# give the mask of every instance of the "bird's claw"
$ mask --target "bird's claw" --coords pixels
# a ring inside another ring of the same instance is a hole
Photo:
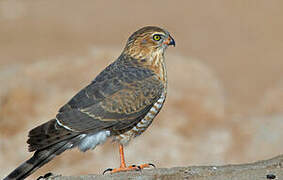
[[[37,180],[46,179],[54,174],[50,172],[47,173],[43,176],[38,177]]]
[[[128,171],[133,170],[140,171],[145,168],[151,167],[156,168],[156,166],[154,164],[150,163],[146,164],[138,165],[133,165],[126,167],[122,167],[114,169],[110,168],[106,169],[103,173],[103,175],[108,172],[113,173],[124,171]]]
[[[156,166],[154,164],[150,163],[147,165],[154,167],[152,168],[156,168]]]
[[[151,167],[156,168],[156,166],[155,165],[151,163],[146,163],[148,164],[144,164],[137,166],[139,170],[143,170],[142,169]]]
[[[132,165],[130,166],[129,167],[129,168],[134,169],[137,171],[141,171],[142,169],[140,166]]]
[[[109,168],[103,171],[103,175],[107,172],[109,172],[110,170],[110,172],[114,170],[111,168]]]

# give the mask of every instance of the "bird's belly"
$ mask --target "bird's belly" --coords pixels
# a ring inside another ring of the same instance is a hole
[[[130,140],[140,135],[149,127],[153,120],[157,115],[161,109],[164,103],[165,99],[165,93],[163,93],[161,97],[158,100],[152,107],[150,110],[142,120],[131,129],[128,131],[122,134],[118,135],[114,137],[114,141],[117,141],[122,144],[127,144],[131,141]]]

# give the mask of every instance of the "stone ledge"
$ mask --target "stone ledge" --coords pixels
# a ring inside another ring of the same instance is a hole
[[[49,180],[91,180],[95,179],[108,180],[118,179],[116,180],[149,180],[162,179],[166,180],[177,179],[200,180],[266,180],[270,179],[283,180],[283,155],[281,155],[271,159],[245,164],[232,165],[216,166],[196,166],[184,167],[162,168],[158,168],[154,169],[144,170],[140,172],[125,172],[113,174],[103,175],[92,175],[70,176],[62,176],[60,175],[47,178]]]

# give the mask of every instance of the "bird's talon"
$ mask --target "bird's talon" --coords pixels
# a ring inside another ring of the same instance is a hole
[[[40,180],[44,178],[43,176],[40,176],[36,179],[39,180]]]
[[[46,173],[43,177],[46,178],[47,178],[53,175],[51,172]]]
[[[114,170],[111,168],[109,168],[105,170],[104,169],[103,176],[106,172],[110,171],[110,172]]]
[[[37,180],[47,179],[49,177],[53,175],[51,172],[46,173],[44,176],[42,176],[38,177]]]
[[[154,164],[150,163],[147,165],[154,167],[152,168],[156,168],[156,166]]]

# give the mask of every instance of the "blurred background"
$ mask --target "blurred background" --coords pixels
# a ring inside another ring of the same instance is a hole
[[[130,34],[142,27],[148,25],[160,26],[168,30],[175,39],[177,47],[167,49],[166,60],[168,69],[169,89],[167,101],[162,111],[149,129],[126,148],[126,159],[129,164],[150,162],[159,167],[237,163],[244,163],[269,158],[283,153],[283,30],[283,1],[249,0],[229,1],[225,0],[207,1],[186,0],[172,1],[166,0],[144,1],[103,1],[87,0],[83,1],[67,0],[55,1],[33,0],[0,0],[0,174],[2,178],[22,162],[33,155],[28,152],[26,143],[28,131],[34,127],[54,117],[58,109],[63,105],[77,92],[86,85],[107,65],[119,56]],[[103,146],[98,147],[93,151],[81,153],[76,149],[64,153],[36,172],[30,179],[33,179],[50,171],[67,175],[97,173],[102,173],[106,168],[119,166],[118,145],[108,142]]]

